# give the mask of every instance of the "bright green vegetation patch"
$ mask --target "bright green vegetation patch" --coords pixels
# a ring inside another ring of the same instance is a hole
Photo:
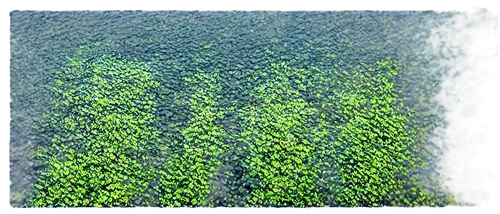
[[[324,206],[321,195],[315,181],[319,178],[319,165],[313,164],[319,151],[314,141],[321,141],[322,134],[317,127],[311,127],[314,116],[317,110],[313,108],[311,103],[306,102],[302,94],[292,87],[289,77],[296,76],[303,80],[305,76],[301,74],[304,70],[290,68],[283,62],[282,64],[271,64],[271,75],[265,83],[256,87],[250,94],[252,101],[238,111],[242,122],[241,142],[246,144],[244,149],[248,150],[249,155],[244,158],[244,167],[248,169],[248,178],[252,185],[252,189],[247,199],[249,205],[254,206]]]
[[[159,193],[159,202],[161,206],[208,206],[207,197],[211,191],[211,185],[210,180],[218,170],[221,164],[221,160],[216,157],[227,150],[227,145],[223,144],[222,140],[227,134],[220,126],[214,123],[216,119],[222,117],[223,112],[217,103],[217,97],[219,96],[221,88],[217,83],[218,76],[216,72],[208,73],[198,69],[193,77],[184,79],[186,88],[191,94],[186,101],[190,111],[187,127],[181,131],[181,136],[168,145],[169,151],[169,155],[166,159],[166,165],[165,170],[160,170],[159,173],[161,175],[157,189]]]
[[[41,207],[52,206],[131,206],[144,198],[149,181],[154,177],[153,171],[146,165],[148,156],[145,152],[146,146],[156,140],[159,132],[151,124],[155,116],[156,106],[155,95],[147,91],[159,85],[148,71],[150,66],[138,61],[132,61],[104,55],[94,60],[86,60],[79,58],[68,58],[68,65],[55,75],[53,84],[47,87],[54,93],[53,112],[40,119],[40,128],[46,130],[46,145],[39,146],[37,158],[47,166],[40,171],[34,197],[28,202],[29,206]]]
[[[12,11],[11,16],[11,182],[11,206],[75,206],[246,207],[255,206],[292,207],[331,206],[445,206],[454,203],[452,196],[443,187],[436,165],[439,155],[430,139],[431,130],[444,123],[438,104],[431,100],[439,90],[440,72],[447,71],[433,63],[441,56],[430,55],[428,39],[434,29],[454,14],[426,11],[306,11],[283,12],[279,11],[98,11],[51,12],[47,11]]]
[[[455,202],[450,197],[438,197],[423,187],[415,173],[426,167],[426,162],[419,153],[420,127],[408,127],[409,117],[415,112],[399,101],[395,80],[401,73],[397,63],[389,58],[369,65],[363,63],[346,71],[311,68],[295,68],[285,62],[269,62],[269,66],[251,73],[247,81],[256,81],[249,88],[247,101],[233,100],[230,105],[222,106],[222,80],[217,69],[205,71],[197,68],[183,74],[181,91],[168,91],[169,84],[160,86],[148,64],[135,60],[126,60],[119,57],[103,55],[97,58],[68,58],[68,63],[46,87],[54,97],[51,112],[38,119],[38,129],[44,130],[44,143],[38,147],[37,159],[47,167],[40,171],[34,194],[27,206],[43,207],[50,206],[142,206],[191,207],[220,205],[298,207],[342,206],[442,206]],[[185,124],[169,123],[156,100],[171,96],[170,106],[187,109]],[[228,112],[235,113],[230,129],[221,124]],[[162,121],[175,130],[161,134],[157,121]],[[235,178],[232,183],[226,179],[220,180],[221,175]],[[230,188],[237,192],[218,192]],[[242,156],[229,156],[235,151]]]
[[[398,68],[389,59],[373,66],[365,66],[358,68],[352,74],[343,76],[341,83],[343,91],[339,93],[333,100],[342,108],[343,113],[342,118],[348,123],[337,127],[341,132],[335,144],[339,152],[335,161],[340,167],[339,173],[341,177],[340,191],[336,201],[343,206],[381,206],[383,201],[390,192],[395,190],[404,183],[396,177],[397,172],[407,176],[407,170],[403,164],[406,161],[414,162],[410,152],[406,149],[413,144],[405,128],[406,117],[399,113],[395,102],[397,98],[394,87],[394,78],[398,73]],[[418,192],[422,195],[414,203],[421,204],[426,192]]]

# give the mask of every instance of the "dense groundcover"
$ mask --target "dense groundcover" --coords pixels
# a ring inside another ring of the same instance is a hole
[[[433,56],[427,54],[429,30],[454,14],[429,12],[183,12],[175,11],[153,12],[126,11],[94,12],[53,12],[13,11],[11,15],[11,205],[16,206],[41,207],[89,206],[106,207],[139,206],[241,207],[404,206],[443,206],[454,204],[453,196],[442,187],[434,166],[439,154],[429,140],[432,130],[442,123],[439,108],[431,99],[439,90],[439,71],[432,63]]]

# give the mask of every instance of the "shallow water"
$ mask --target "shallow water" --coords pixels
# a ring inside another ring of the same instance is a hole
[[[246,158],[260,155],[245,149],[247,144],[237,137],[247,129],[252,129],[239,110],[260,105],[257,96],[269,97],[287,90],[317,108],[335,94],[334,90],[342,90],[340,77],[356,82],[365,76],[354,79],[362,62],[368,65],[392,57],[401,68],[400,75],[394,79],[400,102],[417,112],[406,125],[408,129],[422,127],[431,129],[420,132],[423,137],[415,142],[429,150],[439,141],[430,139],[433,129],[445,123],[454,124],[447,127],[446,136],[461,136],[450,130],[458,130],[452,116],[438,112],[439,104],[431,101],[438,91],[445,93],[457,83],[449,80],[454,73],[449,54],[457,55],[463,50],[452,45],[461,39],[435,37],[434,28],[442,26],[454,13],[414,12],[189,12],[172,11],[152,12],[50,12],[16,11],[11,13],[11,152],[11,206],[22,206],[33,190],[32,186],[37,180],[36,172],[46,166],[32,157],[35,146],[48,145],[43,139],[50,131],[34,127],[36,119],[54,111],[54,95],[43,89],[44,85],[55,83],[56,72],[64,70],[69,58],[82,58],[91,61],[109,53],[125,60],[137,59],[148,64],[151,73],[161,86],[158,92],[155,127],[159,130],[162,143],[171,147],[173,140],[184,136],[180,130],[187,130],[195,117],[190,113],[196,111],[189,98],[201,91],[201,96],[214,93],[210,98],[215,100],[223,115],[212,122],[231,135],[220,142],[233,148],[213,160],[224,160],[211,182],[212,191],[206,197],[217,206],[245,206],[246,198],[261,180],[254,178],[246,179],[253,169],[243,162]],[[452,153],[441,145],[449,145],[445,136],[445,143],[437,144],[444,156],[440,163],[438,157],[427,157],[428,168],[419,170],[424,188],[446,198],[438,179],[430,179],[437,176],[439,166],[449,171],[440,171],[447,176],[457,176],[452,167],[447,167]],[[304,69],[308,71],[305,82],[300,82],[297,76],[289,85],[272,88],[283,79],[269,65],[283,63],[294,69]],[[482,199],[470,200],[452,183],[446,183],[463,203],[481,204]],[[166,153],[160,149],[152,151],[151,156],[169,156],[177,149],[168,147]],[[337,129],[331,128],[325,142],[332,144],[340,133]],[[305,125],[308,129],[321,123],[316,115]],[[201,74],[201,81],[194,84],[186,84],[186,79]],[[327,123],[343,126],[346,122],[332,116]],[[436,40],[452,47],[431,46]],[[263,95],[253,91],[258,85],[262,85]],[[272,119],[282,118],[287,114],[269,115]],[[324,113],[334,112],[341,107],[334,106]],[[331,83],[320,79],[321,74],[325,78],[333,78]],[[320,90],[325,90],[323,98],[317,96]],[[259,122],[267,114],[255,116]],[[330,200],[326,206],[339,206]],[[319,178],[326,179],[336,175],[329,174]],[[281,111],[267,109],[265,104],[261,111]],[[440,103],[447,109],[453,109],[446,103]],[[325,171],[336,173],[334,167]],[[328,185],[341,182],[334,179]],[[323,194],[335,194],[322,189]],[[294,107],[308,112],[308,108]],[[282,100],[294,99],[291,95]],[[485,194],[482,190],[473,194]],[[465,78],[461,72],[458,78]],[[315,164],[314,158],[308,164]],[[225,199],[235,203],[230,205]],[[381,205],[391,205],[384,201]],[[313,141],[314,137],[304,138]],[[235,174],[227,177],[228,172]]]

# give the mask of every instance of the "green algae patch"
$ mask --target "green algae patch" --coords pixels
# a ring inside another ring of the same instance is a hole
[[[38,207],[50,206],[131,206],[145,196],[148,183],[153,177],[152,170],[146,165],[148,157],[145,151],[146,145],[156,140],[158,132],[152,124],[156,106],[155,95],[147,92],[158,85],[149,71],[147,64],[134,60],[126,60],[116,57],[103,55],[94,60],[88,60],[68,58],[68,65],[55,75],[54,84],[47,86],[54,94],[52,113],[46,115],[39,120],[40,126],[47,130],[45,145],[39,147],[37,157],[46,167],[40,170],[35,192],[28,205]]]

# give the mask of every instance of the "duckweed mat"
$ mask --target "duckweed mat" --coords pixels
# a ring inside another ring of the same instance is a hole
[[[443,124],[442,109],[431,99],[439,90],[441,69],[436,67],[427,42],[431,29],[451,17],[453,13],[425,11],[346,11],[328,12],[226,11],[222,12],[196,11],[77,11],[73,12],[13,11],[11,15],[11,132],[10,151],[11,205],[16,207],[106,207],[147,206],[174,207],[312,207],[445,206],[457,203],[443,186],[435,165],[440,153],[430,140],[433,129]]]

